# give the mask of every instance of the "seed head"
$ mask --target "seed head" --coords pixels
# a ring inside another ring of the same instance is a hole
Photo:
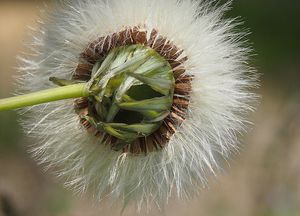
[[[19,92],[25,93],[48,88],[55,84],[62,85],[77,82],[88,82],[93,96],[44,104],[25,110],[23,124],[25,129],[36,141],[32,148],[33,156],[48,168],[55,169],[58,176],[64,179],[66,186],[81,194],[88,192],[101,201],[106,195],[121,201],[126,205],[133,201],[139,208],[150,207],[152,203],[163,206],[173,194],[184,199],[198,193],[199,189],[204,186],[208,175],[217,173],[222,158],[227,159],[230,154],[238,148],[237,136],[245,130],[247,112],[252,111],[251,103],[257,98],[250,90],[256,86],[256,77],[248,63],[250,49],[245,46],[242,39],[245,33],[237,33],[234,28],[238,25],[234,20],[222,18],[229,4],[219,7],[205,1],[178,0],[90,0],[82,1],[76,0],[62,4],[47,17],[35,34],[32,46],[35,55],[23,59],[21,70]]]

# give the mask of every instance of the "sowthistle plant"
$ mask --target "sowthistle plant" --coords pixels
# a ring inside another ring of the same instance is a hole
[[[45,18],[35,33],[30,47],[33,51],[33,55],[23,57],[20,69],[18,96],[0,100],[0,111],[22,108],[20,112],[26,117],[22,119],[24,130],[37,140],[32,149],[32,155],[42,164],[51,169],[55,166],[57,175],[65,180],[65,185],[80,194],[88,192],[98,199],[102,199],[107,195],[122,201],[125,206],[130,202],[136,203],[140,209],[153,203],[162,206],[174,192],[183,199],[198,193],[199,189],[206,185],[206,179],[209,174],[215,174],[219,167],[220,158],[227,159],[231,152],[238,149],[238,135],[245,130],[247,112],[254,110],[250,104],[257,98],[250,90],[256,86],[256,75],[247,63],[250,50],[245,44],[243,39],[244,33],[237,33],[235,29],[237,22],[233,19],[223,19],[223,13],[228,10],[229,3],[219,7],[206,1],[178,0],[91,0],[77,1],[65,1]]]

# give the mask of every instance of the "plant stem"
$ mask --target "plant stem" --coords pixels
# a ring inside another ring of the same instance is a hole
[[[36,105],[49,102],[81,97],[86,97],[90,95],[90,93],[86,83],[79,83],[81,84],[76,84],[67,86],[54,88],[24,95],[22,95],[0,100],[0,111],[11,110],[24,107]]]

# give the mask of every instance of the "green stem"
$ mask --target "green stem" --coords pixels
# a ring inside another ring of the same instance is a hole
[[[24,95],[22,95],[0,100],[0,111],[11,110],[24,107],[36,105],[49,102],[61,100],[66,99],[77,98],[82,97],[86,97],[90,95],[90,93],[86,83],[79,83],[81,84],[76,84],[67,86],[54,88]]]

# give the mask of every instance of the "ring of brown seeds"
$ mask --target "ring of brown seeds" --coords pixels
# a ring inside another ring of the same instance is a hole
[[[147,46],[153,49],[168,61],[172,68],[175,80],[176,80],[172,107],[169,115],[164,119],[163,123],[157,131],[146,137],[139,138],[131,144],[123,148],[123,152],[135,154],[147,153],[162,149],[167,145],[172,136],[180,125],[185,121],[186,112],[189,106],[190,94],[192,87],[191,83],[194,77],[185,74],[185,69],[183,65],[187,58],[184,54],[184,51],[175,46],[170,40],[158,34],[158,30],[153,29],[150,33],[140,27],[128,27],[121,31],[99,38],[90,44],[80,55],[80,61],[73,75],[74,80],[88,81],[91,77],[92,69],[97,60],[104,59],[111,50],[117,47],[127,45],[139,44]],[[86,128],[88,132],[98,137],[103,142],[111,146],[117,142],[117,138],[105,133],[99,131],[86,120],[80,117],[87,115],[95,115],[95,113],[89,102],[88,98],[79,98],[74,101],[74,107],[80,118],[81,124]]]

